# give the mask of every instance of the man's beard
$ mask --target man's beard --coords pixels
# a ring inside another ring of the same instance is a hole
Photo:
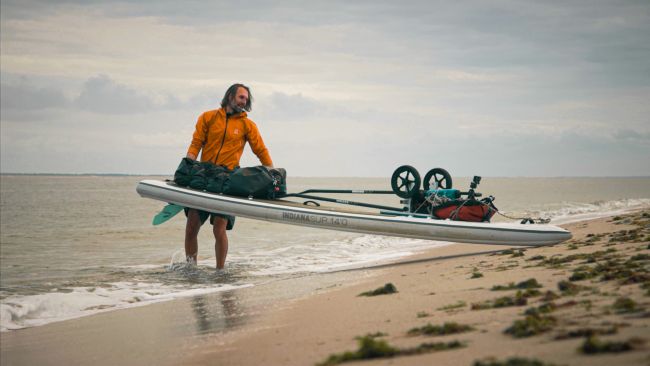
[[[242,107],[237,104],[238,103],[232,102],[230,104],[230,108],[236,113],[240,113],[245,111],[245,107]]]

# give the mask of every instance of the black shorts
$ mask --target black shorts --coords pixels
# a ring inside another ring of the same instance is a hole
[[[210,219],[210,224],[213,224],[214,217],[220,217],[228,220],[226,230],[232,230],[234,226],[235,222],[235,216],[228,215],[224,214],[212,213],[200,210],[198,210],[201,223],[202,226],[209,217]],[[184,208],[185,214],[187,218],[189,208]]]

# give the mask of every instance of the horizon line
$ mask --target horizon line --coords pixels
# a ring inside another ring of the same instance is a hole
[[[148,177],[155,177],[166,176],[173,177],[173,174],[161,174],[131,173],[39,173],[31,172],[27,173],[11,172],[0,172],[0,176],[101,176],[128,176],[135,177],[139,176]],[[650,175],[619,175],[613,176],[579,175],[573,176],[567,175],[545,176],[537,176],[515,175],[510,176],[504,175],[482,175],[482,177],[499,178],[650,178]],[[305,176],[297,175],[291,177],[300,178],[386,178],[382,176],[336,176],[332,175],[322,176]],[[456,176],[459,178],[469,178],[472,176]]]

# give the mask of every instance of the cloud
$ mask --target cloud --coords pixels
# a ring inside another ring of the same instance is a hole
[[[135,134],[131,136],[131,141],[134,146],[149,148],[176,148],[189,146],[190,138],[192,135],[193,131],[187,130],[176,132],[159,132],[148,134]]]
[[[628,129],[621,129],[616,131],[613,136],[615,139],[620,140],[626,142],[639,143],[650,144],[650,132],[642,133],[634,130]]]
[[[0,96],[1,100],[1,108],[11,110],[22,110],[27,111],[32,110],[39,110],[66,107],[69,103],[62,91],[44,87],[38,87],[30,84],[26,81],[16,85],[2,83]]]
[[[140,94],[134,90],[123,85],[118,84],[113,81],[106,75],[102,75],[88,79],[85,83],[79,97],[75,100],[75,104],[81,109],[103,114],[117,114],[142,113],[151,110],[154,105],[150,98]]]
[[[290,121],[302,121],[311,119],[316,116],[325,114],[332,108],[325,103],[319,102],[315,99],[305,96],[301,93],[293,94],[288,94],[281,92],[274,92],[269,95],[262,95],[262,98],[255,98],[260,101],[259,108],[254,105],[255,111],[261,120],[271,120],[279,122]]]
[[[615,3],[599,0],[574,0],[558,3],[510,0],[491,2],[349,2],[341,0],[305,5],[296,0],[251,2],[235,8],[221,1],[125,0],[104,2],[76,0],[2,0],[2,122],[3,144],[17,149],[17,128],[27,137],[60,134],[62,139],[83,130],[84,143],[75,148],[81,155],[98,157],[120,169],[127,165],[114,154],[117,145],[138,158],[128,158],[135,173],[164,166],[163,155],[182,155],[191,135],[183,136],[202,111],[217,108],[227,86],[239,80],[251,86],[256,99],[250,117],[257,122],[274,156],[300,174],[312,164],[316,175],[385,175],[385,170],[410,161],[462,170],[471,175],[477,165],[495,174],[539,174],[540,168],[547,174],[600,172],[598,162],[632,173],[648,153],[650,78],[650,50],[645,46],[650,35],[650,17],[647,1]],[[54,161],[40,162],[42,153],[25,153],[37,164],[60,166]],[[7,75],[27,75],[30,83],[7,79]],[[38,129],[19,121],[41,121]],[[11,166],[11,159],[2,156],[3,169]],[[110,137],[110,141],[100,144],[97,139]]]

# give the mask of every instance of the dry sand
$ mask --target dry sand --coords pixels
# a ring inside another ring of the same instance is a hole
[[[229,310],[237,312],[237,301],[225,294],[209,297],[198,306],[196,298],[107,313],[85,318],[0,334],[2,365],[64,364],[121,365],[156,364],[195,365],[313,365],[324,362],[331,355],[358,349],[357,337],[374,334],[379,336],[365,338],[373,345],[384,343],[395,349],[412,349],[424,343],[461,341],[464,348],[351,362],[344,365],[472,365],[475,361],[493,357],[500,361],[517,356],[565,365],[650,365],[650,307],[650,212],[639,213],[566,225],[574,234],[573,240],[551,247],[525,249],[521,255],[503,251],[508,248],[497,246],[456,244],[431,251],[397,264],[375,268],[296,279],[296,286],[311,285],[316,293],[298,300],[283,302],[248,315],[241,324],[225,325],[223,331],[202,333],[195,330],[197,309],[204,311],[202,322],[225,321],[209,314]],[[545,331],[528,337],[516,338],[503,332],[516,320],[525,319],[524,310],[554,303],[556,310],[539,316],[553,317],[554,323]],[[604,342],[630,342],[634,349],[624,352],[587,355],[579,350],[586,338],[555,339],[572,331],[588,329],[615,332],[597,337]],[[492,286],[514,284],[533,278],[543,287],[537,289],[541,294],[526,298],[527,305],[471,310],[472,305],[506,296],[516,299],[516,290],[492,291]],[[408,335],[410,329],[427,325],[442,325],[450,322],[472,326],[472,331],[439,336]],[[598,267],[602,271],[591,278],[569,283],[581,286],[574,294],[561,293],[558,283],[569,279],[580,266]],[[397,293],[368,297],[358,295],[388,283],[395,285]],[[246,291],[273,291],[273,286],[236,291],[233,295],[246,298]],[[621,298],[628,298],[627,307],[613,306]],[[548,290],[560,297],[552,300],[545,297]],[[607,273],[613,278],[602,281]]]
[[[452,245],[420,257],[418,261],[375,270],[375,275],[356,284],[306,298],[261,320],[256,329],[221,340],[218,346],[211,346],[211,342],[202,343],[188,360],[188,364],[251,365],[312,365],[323,362],[331,355],[358,349],[356,337],[379,333],[384,334],[373,339],[401,349],[413,348],[423,343],[460,341],[466,344],[464,348],[413,355],[374,359],[348,364],[399,365],[471,365],[476,361],[492,357],[500,361],[513,357],[524,357],[549,363],[572,365],[650,365],[650,349],[644,341],[650,340],[649,254],[650,230],[650,213],[646,212],[567,225],[574,235],[572,240],[552,247],[534,248],[523,251],[523,256],[502,253],[503,247],[479,246],[483,251],[501,250],[497,253],[463,256],[463,253],[476,253],[477,245]],[[528,337],[516,338],[503,332],[518,319],[524,319],[524,310],[551,302],[558,307],[551,313],[542,315],[554,317],[555,323],[549,330]],[[533,277],[544,287],[538,289],[543,295],[527,297],[527,305],[471,311],[472,304],[516,294],[516,290],[492,291],[494,285],[516,284]],[[615,332],[597,339],[609,342],[625,342],[631,339],[634,349],[626,352],[588,355],[578,350],[586,341],[585,336],[559,340],[555,339],[566,332],[587,329]],[[587,265],[593,268],[599,262],[618,278],[601,282],[602,274],[590,279],[568,282],[583,287],[575,294],[563,294],[558,288],[558,283],[571,277],[577,267]],[[410,329],[427,325],[441,325],[447,321],[474,327],[473,331],[441,336],[407,335]],[[364,298],[358,294],[381,287],[387,283],[395,284],[398,293]],[[620,298],[629,298],[635,305],[626,312],[612,305]],[[560,296],[550,302],[543,297],[548,290]],[[608,260],[622,262],[617,273],[612,261],[607,268]],[[550,262],[549,258],[567,258],[565,263]],[[444,310],[446,306],[465,303],[457,308]],[[483,276],[472,279],[474,272]],[[620,272],[625,268],[630,269],[629,273]]]

